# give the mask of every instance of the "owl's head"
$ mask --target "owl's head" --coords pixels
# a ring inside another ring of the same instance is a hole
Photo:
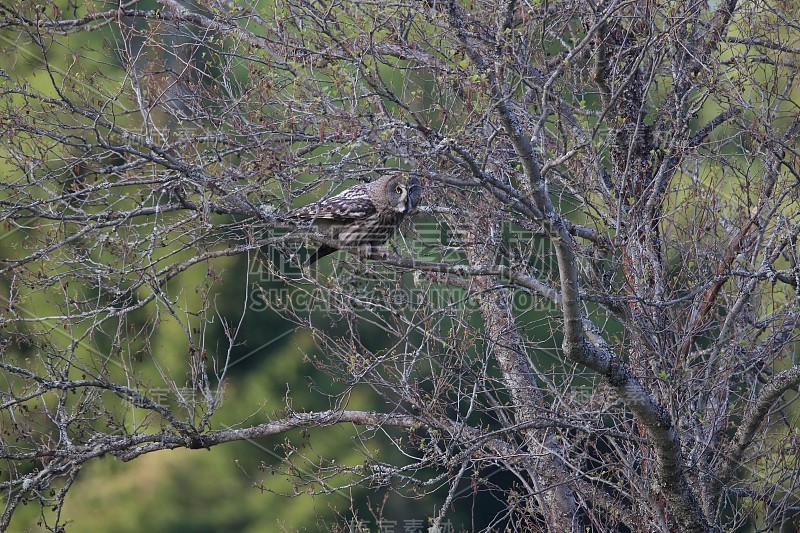
[[[419,193],[412,194],[414,185],[414,178],[405,172],[394,172],[384,176],[371,184],[373,202],[393,211],[400,213],[407,213],[416,206],[411,204],[415,197],[418,203]]]

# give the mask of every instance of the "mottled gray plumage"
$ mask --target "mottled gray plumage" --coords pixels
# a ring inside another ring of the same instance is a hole
[[[399,172],[392,172],[373,182],[355,185],[332,197],[315,202],[288,212],[280,218],[298,225],[306,224],[311,225],[325,237],[337,242],[337,246],[324,244],[312,254],[307,263],[311,264],[341,248],[366,245],[378,246],[386,242],[393,234],[408,212],[415,208],[421,198],[421,189],[418,178]]]

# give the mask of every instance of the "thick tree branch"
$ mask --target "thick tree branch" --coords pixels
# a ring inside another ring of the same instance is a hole
[[[629,409],[634,412],[651,437],[658,459],[658,488],[671,503],[677,520],[686,531],[705,531],[710,527],[686,478],[679,436],[667,411],[655,401],[627,369],[623,363],[608,352],[591,347],[583,338],[583,322],[578,285],[577,263],[574,251],[574,244],[567,228],[553,206],[547,194],[534,151],[528,136],[524,134],[514,113],[508,105],[508,96],[494,70],[489,67],[480,52],[471,44],[471,40],[464,28],[465,16],[462,9],[455,0],[451,0],[449,6],[450,24],[457,33],[467,55],[487,77],[496,111],[519,159],[534,201],[545,218],[542,223],[550,235],[556,252],[561,289],[561,305],[564,324],[564,350],[567,357],[588,367],[605,376]]]
[[[742,465],[745,453],[751,444],[759,427],[764,423],[769,413],[785,393],[800,386],[800,366],[795,366],[773,376],[761,390],[755,400],[751,402],[745,412],[733,438],[727,447],[726,452],[719,456],[723,459],[717,469],[717,479],[713,482],[719,492],[733,477],[737,468]],[[721,497],[717,491],[716,498]]]

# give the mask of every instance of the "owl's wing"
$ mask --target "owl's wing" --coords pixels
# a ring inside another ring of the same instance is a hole
[[[287,213],[281,218],[299,220],[327,220],[344,223],[363,219],[375,213],[376,207],[369,198],[358,195],[347,195],[343,193],[334,197],[304,206]]]

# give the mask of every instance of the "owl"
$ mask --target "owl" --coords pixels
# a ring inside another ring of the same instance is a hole
[[[355,185],[330,198],[324,199],[293,210],[279,218],[299,226],[311,226],[326,238],[336,242],[336,246],[322,244],[308,259],[309,265],[341,248],[363,246],[361,245],[378,246],[384,243],[392,236],[407,214],[417,206],[421,197],[421,187],[418,177],[401,172],[392,172],[372,182]]]

